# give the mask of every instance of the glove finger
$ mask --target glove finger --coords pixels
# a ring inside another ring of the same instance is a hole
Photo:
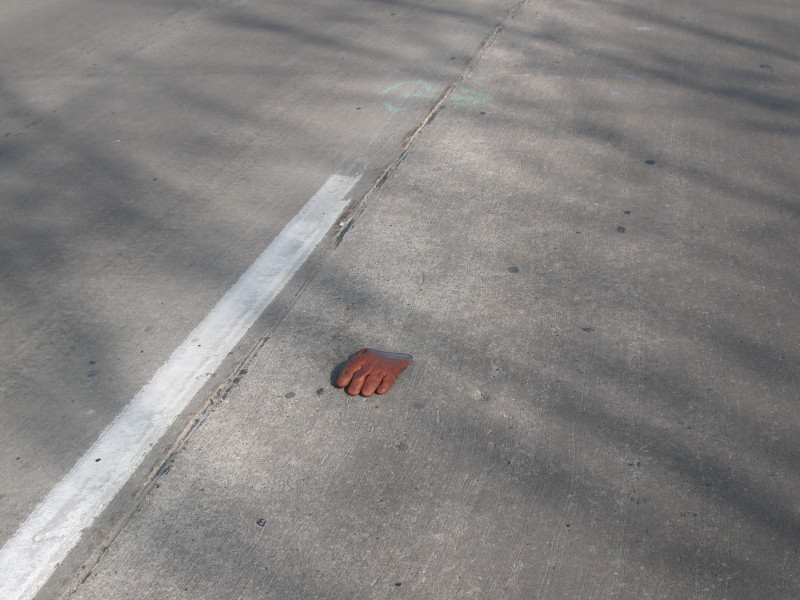
[[[362,395],[366,397],[370,397],[374,394],[376,389],[380,386],[383,379],[383,375],[373,372],[366,379],[361,391]]]
[[[364,383],[367,377],[371,371],[365,368],[362,368],[353,375],[351,380],[347,389],[347,393],[350,395],[358,395],[361,391]]]
[[[389,391],[395,382],[397,378],[394,374],[388,374],[384,376],[382,381],[375,391],[379,394],[383,394]]]
[[[339,374],[337,378],[336,383],[337,387],[343,387],[347,386],[350,382],[352,378],[353,373],[355,369],[348,366],[345,366]]]
[[[357,372],[362,366],[364,361],[363,357],[357,356],[349,360],[342,369],[337,378],[336,383],[337,387],[344,387],[349,384],[355,372]]]

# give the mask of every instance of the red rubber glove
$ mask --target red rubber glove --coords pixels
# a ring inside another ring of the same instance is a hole
[[[401,372],[406,369],[412,360],[411,355],[385,352],[364,348],[349,359],[338,376],[336,383],[338,387],[347,387],[347,394],[352,395],[361,394],[366,397],[372,396],[375,392],[382,394],[388,392]]]

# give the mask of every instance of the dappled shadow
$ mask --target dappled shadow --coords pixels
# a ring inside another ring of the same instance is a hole
[[[314,340],[293,354],[299,368],[329,373],[334,358],[364,345],[387,344],[413,352],[418,361],[386,398],[355,404],[344,396],[318,401],[301,391],[298,402],[266,401],[286,421],[259,426],[259,436],[283,438],[289,421],[303,421],[313,436],[336,427],[352,445],[265,452],[260,461],[295,459],[315,481],[304,487],[315,521],[326,525],[312,539],[334,543],[325,528],[349,519],[355,530],[373,533],[366,544],[386,559],[379,574],[387,578],[416,567],[416,593],[450,598],[469,588],[482,597],[677,597],[748,598],[770,594],[794,596],[800,527],[793,501],[797,494],[797,376],[798,220],[793,150],[797,65],[788,40],[758,41],[758,27],[789,31],[766,17],[728,33],[704,9],[687,9],[689,25],[675,32],[685,20],[640,14],[617,3],[615,18],[594,19],[609,3],[575,2],[563,10],[584,10],[574,21],[550,6],[550,19],[561,22],[560,36],[549,32],[548,14],[516,20],[469,81],[476,88],[491,82],[495,102],[483,112],[446,110],[425,133],[307,290],[297,312],[270,333],[261,364],[271,364],[271,354]],[[277,399],[289,380],[276,375],[265,383],[264,397]],[[326,451],[344,459],[334,473],[314,466]],[[310,544],[303,552],[309,564],[334,566]],[[321,407],[342,402],[354,424]],[[780,62],[781,81],[769,80],[762,65]],[[461,576],[460,584],[435,575],[448,566]],[[615,46],[591,47],[598,36],[616,40]],[[235,410],[251,410],[246,395]],[[398,447],[415,460],[398,461]],[[663,40],[678,36],[670,51]],[[729,59],[751,63],[725,67]]]
[[[220,408],[199,432],[207,440],[231,427],[240,443],[189,449],[146,507],[184,518],[168,536],[154,519],[133,520],[132,534],[146,554],[149,538],[161,540],[139,596],[163,597],[163,581],[175,581],[176,597],[217,596],[232,587],[243,597],[370,597],[400,582],[411,597],[637,598],[648,597],[746,598],[796,595],[800,526],[794,500],[800,490],[797,474],[798,302],[798,221],[796,157],[797,57],[785,19],[766,15],[785,6],[737,3],[723,16],[710,5],[645,9],[630,3],[586,1],[526,6],[471,77],[469,85],[492,93],[494,103],[479,110],[445,107],[337,246],[330,240],[321,266],[287,315],[266,326],[266,340],[254,364],[269,372]],[[354,399],[324,387],[336,361],[365,345],[412,352],[417,360],[384,398]],[[351,57],[366,47],[256,11],[222,6],[208,17],[232,29],[293,39]],[[224,122],[250,126],[263,118],[285,130],[313,128],[290,112],[259,112],[256,102],[228,108],[171,81],[163,84],[207,117],[230,109]],[[199,262],[197,278],[226,285],[228,259]],[[128,209],[121,222],[149,231],[162,219]],[[178,278],[193,267],[168,251],[160,272]],[[209,566],[190,584],[181,580],[182,569],[205,560]],[[361,13],[351,21],[354,30],[376,21]],[[192,534],[196,514],[204,515],[203,537]],[[393,60],[386,46],[372,55],[380,64]],[[123,180],[129,164],[103,166]],[[211,241],[206,251],[225,256],[226,246]],[[214,241],[237,234],[220,224]],[[332,21],[348,14],[326,6]],[[375,66],[364,78],[387,76]],[[166,191],[181,198],[185,184]],[[431,41],[430,54],[447,47]]]
[[[0,172],[4,181],[0,244],[0,328],[9,350],[0,370],[6,451],[0,462],[3,474],[21,485],[1,499],[0,539],[7,537],[95,439],[297,211],[332,173],[366,174],[355,194],[363,194],[396,154],[406,133],[417,126],[431,101],[417,102],[396,116],[385,111],[381,90],[398,81],[423,76],[439,94],[462,69],[464,61],[503,14],[504,8],[461,2],[433,7],[409,4],[392,9],[368,2],[257,4],[153,1],[139,3],[86,1],[70,7],[37,5],[4,12],[1,26],[5,60],[0,78]]]

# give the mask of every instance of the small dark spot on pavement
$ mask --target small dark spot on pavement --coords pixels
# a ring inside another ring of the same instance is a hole
[[[95,458],[95,462],[100,462],[101,460],[101,458],[97,458],[96,460]]]
[[[287,392],[284,397],[288,399],[295,397],[295,393],[293,392]]]
[[[506,270],[511,273],[518,273],[519,271],[520,270],[518,266],[511,266]]]
[[[656,164],[656,161],[651,159],[650,160],[646,160],[645,163],[649,165],[653,165]]]
[[[626,215],[630,215],[631,213],[631,211],[629,210],[625,210],[624,213]]]
[[[395,586],[399,587],[400,586],[403,584],[401,582],[397,582],[396,584],[395,582]]]
[[[397,443],[396,448],[402,452],[404,452],[408,450],[408,445],[402,442],[398,444]]]
[[[96,369],[92,369],[94,370],[90,370],[87,374],[87,377],[91,377],[90,378],[94,377],[100,373],[100,370]]]
[[[89,364],[92,365],[96,364],[96,361],[95,360],[91,360],[90,359]]]
[[[591,327],[584,327],[583,326],[582,331],[589,333],[593,332],[595,330]]]
[[[316,394],[319,396],[323,395],[324,393],[324,388],[320,388],[316,390]]]
[[[623,226],[618,226],[616,229],[618,233],[624,233],[626,232],[626,228]]]
[[[424,409],[426,406],[427,405],[423,402],[413,402],[411,406],[412,406],[412,408],[420,410],[420,409]]]
[[[772,70],[773,68],[768,64],[760,64],[759,67],[763,69],[765,69]]]
[[[241,371],[240,369],[239,375],[244,375],[248,373],[248,370],[246,369],[242,369]]]
[[[480,111],[480,113],[478,114],[485,115],[486,115],[486,112],[484,111]]]
[[[264,519],[258,519],[256,522],[256,524],[260,527],[264,527],[266,523],[266,520]]]

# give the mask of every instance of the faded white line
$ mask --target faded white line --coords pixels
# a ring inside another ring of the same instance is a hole
[[[202,322],[175,351],[73,468],[36,508],[0,551],[0,597],[4,600],[30,600],[47,580],[58,564],[77,543],[83,530],[92,524],[143,461],[147,454],[222,362],[228,352],[233,348],[308,257],[347,206],[347,196],[359,178],[335,174],[329,179],[224,296]]]

